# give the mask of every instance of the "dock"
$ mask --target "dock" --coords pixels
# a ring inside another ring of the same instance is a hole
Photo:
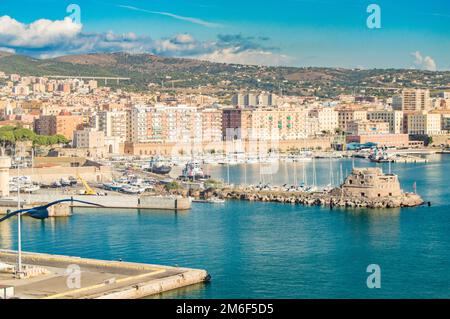
[[[20,279],[15,278],[5,265],[15,265],[17,258],[17,251],[0,250],[0,286],[10,293],[10,298],[29,299],[139,299],[188,286],[208,282],[210,277],[206,270],[164,266],[118,261],[110,261],[34,253],[22,253],[22,261],[32,276]]]
[[[42,193],[40,194],[21,194],[21,204],[25,207],[30,207],[37,206],[59,200],[64,198],[85,201],[100,205],[106,208],[127,210],[148,209],[174,211],[185,211],[190,210],[192,204],[190,199],[179,196],[173,196],[119,195],[98,196],[76,195],[69,195],[57,193]],[[0,199],[0,215],[5,214],[7,210],[14,210],[17,206],[17,198]],[[88,205],[75,202],[67,204],[71,207],[99,209]],[[59,215],[55,213],[55,218]],[[65,212],[62,216],[66,216]],[[62,207],[60,210],[63,211]]]

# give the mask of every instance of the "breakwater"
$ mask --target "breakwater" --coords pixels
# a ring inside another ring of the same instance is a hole
[[[240,189],[233,189],[231,190],[224,190],[216,191],[215,195],[225,199],[232,200],[258,201],[263,202],[271,202],[302,205],[311,206],[326,206],[337,207],[360,208],[386,208],[413,207],[422,205],[424,202],[418,194],[406,193],[400,196],[387,198],[362,198],[344,196],[340,196],[334,192],[322,193],[289,192],[259,191]]]
[[[279,189],[275,190],[267,190],[256,187],[228,189],[224,189],[217,191],[215,195],[226,199],[235,199],[251,201],[273,202],[297,204],[312,206],[349,207],[372,208],[387,208],[410,207],[422,205],[424,202],[418,194],[405,192],[401,188],[398,176],[394,174],[384,174],[381,168],[354,168],[341,185],[331,190],[313,191],[308,192],[294,188],[288,191]]]

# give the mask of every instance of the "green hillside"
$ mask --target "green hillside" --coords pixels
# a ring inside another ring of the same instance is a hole
[[[312,67],[306,68],[280,67],[271,67],[215,63],[191,59],[175,58],[167,58],[146,54],[139,54],[135,55],[124,53],[72,55],[51,59],[40,59],[24,56],[0,53],[0,70],[8,74],[14,73],[39,76],[50,75],[91,76],[130,77],[132,81],[120,83],[121,87],[131,90],[149,90],[149,83],[152,89],[160,91],[199,91],[221,95],[226,95],[237,90],[263,90],[286,94],[313,95],[329,97],[344,93],[357,93],[384,96],[392,95],[396,91],[381,90],[377,88],[427,87],[432,88],[450,86],[450,72],[435,72],[416,70],[373,69],[369,70]],[[114,86],[113,81],[107,84]]]

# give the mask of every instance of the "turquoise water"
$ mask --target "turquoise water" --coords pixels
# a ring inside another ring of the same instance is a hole
[[[408,209],[369,211],[359,210],[330,210],[326,208],[309,207],[262,203],[230,202],[224,205],[195,204],[190,212],[177,214],[168,212],[138,211],[78,210],[72,218],[50,220],[43,222],[25,218],[23,225],[23,250],[105,259],[119,259],[157,264],[174,265],[207,269],[212,275],[212,282],[207,285],[199,285],[159,296],[165,298],[294,298],[450,298],[450,208],[448,202],[450,191],[449,182],[450,161],[448,156],[425,164],[392,164],[393,171],[398,174],[405,189],[412,190],[413,184],[417,180],[417,191],[433,206]],[[16,219],[0,225],[0,248],[16,249]],[[235,182],[244,181],[247,170],[247,181],[259,181],[258,164],[252,168],[230,167],[230,179]],[[281,164],[276,175],[264,177],[275,184],[294,181],[294,165]],[[381,268],[381,289],[368,289],[366,267],[370,264],[378,264]],[[329,160],[316,162],[319,184],[327,184],[329,179]],[[341,162],[344,170],[351,170],[351,160],[333,161],[336,176]],[[209,168],[214,176],[227,178],[227,167]],[[363,161],[355,161],[356,166],[373,165]],[[299,163],[297,180],[302,180],[302,169]],[[311,177],[311,167],[309,162],[308,173]]]

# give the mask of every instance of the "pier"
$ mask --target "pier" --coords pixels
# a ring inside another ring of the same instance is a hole
[[[123,195],[94,196],[78,195],[67,195],[55,193],[46,193],[44,194],[21,194],[21,206],[25,208],[36,206],[59,200],[62,198],[71,198],[75,200],[88,201],[95,204],[103,206],[101,209],[105,208],[126,210],[147,209],[174,211],[186,211],[191,209],[191,199],[177,196],[145,196]],[[81,208],[100,209],[80,203],[74,202],[73,203],[61,204],[51,208],[50,213],[50,217],[66,217],[71,215],[71,208]],[[11,211],[17,209],[17,199],[4,199],[0,200],[0,215],[4,215]]]
[[[32,299],[137,299],[184,287],[209,281],[210,277],[206,270],[154,265],[117,261],[107,261],[74,257],[32,253],[23,253],[23,260],[28,276],[21,279],[13,278],[12,271],[17,258],[17,253],[13,251],[0,250],[0,288],[7,292],[9,298]]]

